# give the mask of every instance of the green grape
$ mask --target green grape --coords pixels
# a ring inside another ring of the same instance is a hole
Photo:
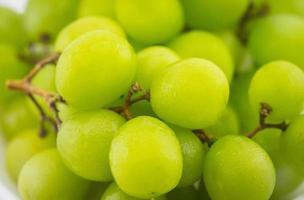
[[[42,35],[47,34],[53,41],[56,37],[56,36],[63,27],[74,19],[76,15],[79,0],[72,1],[70,0],[29,0],[24,14],[24,22],[25,28],[31,38],[31,39],[35,40],[39,39]]]
[[[243,134],[248,133],[248,132],[253,130],[258,124],[258,112],[251,108],[249,100],[248,91],[251,80],[254,74],[254,71],[250,71],[243,74],[240,74],[233,80],[231,89],[230,102],[238,117],[240,125],[240,132]]]
[[[86,200],[100,200],[106,190],[110,184],[109,182],[93,182],[91,183],[86,196],[85,199]]]
[[[112,176],[110,170],[108,154],[110,149],[110,145],[113,138],[118,129],[125,121],[121,116],[111,111],[105,110],[96,110],[92,111],[88,111],[83,113],[76,114],[70,119],[64,122],[60,128],[57,140],[57,147],[66,165],[76,174],[87,179],[97,181],[108,181],[112,180]]]
[[[286,158],[303,177],[304,173],[303,167],[304,163],[304,116],[302,115],[297,118],[293,121],[291,123],[288,128],[284,133],[282,136],[281,140],[281,144],[283,149],[284,154]]]
[[[231,80],[234,72],[234,65],[233,60],[228,48],[225,44],[220,38],[213,34],[208,32],[202,31],[190,31],[192,32],[185,33],[178,37],[169,44],[169,47],[176,51],[182,58],[186,58],[197,57],[207,59],[215,63],[222,69],[226,76],[229,81]]]
[[[178,185],[180,187],[184,187],[192,185],[197,181],[201,179],[203,171],[204,162],[205,156],[205,151],[203,146],[200,140],[197,136],[193,134],[191,130],[186,129],[182,128],[172,125],[173,126],[170,126],[175,133],[180,143],[182,149],[183,161],[183,171],[182,176]]]
[[[6,149],[6,155],[5,153],[6,160],[6,164],[8,172],[12,179],[16,182],[20,172],[23,166],[26,162],[28,160],[34,155],[39,152],[48,148],[55,147],[56,141],[54,132],[47,135],[47,137],[41,138],[38,134],[38,130],[28,130],[19,134],[11,141],[9,143]]]
[[[152,81],[156,75],[158,73],[179,60],[179,58],[177,54],[170,49],[165,47],[159,46],[152,46],[140,51],[137,55],[138,59],[138,67],[137,71],[136,80],[140,85],[142,87],[145,89],[150,89],[150,88]]]
[[[204,179],[208,193],[213,200],[239,200],[243,199],[252,200],[268,200],[272,194],[275,184],[275,171],[271,160],[265,151],[261,147],[251,140],[243,136],[235,136],[229,135],[220,139],[212,146],[207,155],[205,163]]]
[[[68,46],[60,57],[56,69],[56,86],[58,91],[63,97],[69,105],[82,109],[87,109],[103,107],[117,99],[127,91],[132,82],[136,72],[136,57],[132,48],[125,39],[110,32],[104,31],[92,31],[94,32],[87,33],[77,39]]]
[[[78,14],[79,17],[88,16],[104,16],[114,18],[115,16],[114,7],[115,1],[111,0],[81,0],[80,3],[79,7]]]
[[[155,113],[154,113],[152,108],[150,102],[146,101],[141,101],[139,102],[138,102],[132,105],[130,108],[131,113],[135,116],[147,116],[156,117]]]
[[[125,193],[121,190],[119,188],[116,183],[112,183],[107,189],[103,196],[102,196],[101,200],[142,200],[135,197],[130,196]],[[166,200],[166,197],[164,196],[159,196],[161,197],[152,198],[149,200]]]
[[[211,199],[207,191],[205,184],[203,180],[201,180],[199,184],[198,192],[199,194],[199,199],[204,200],[211,200]]]
[[[249,97],[251,105],[255,109],[257,114],[260,109],[260,103],[266,103],[273,109],[268,119],[272,121],[278,122],[292,119],[298,115],[302,111],[304,99],[304,72],[299,68],[295,65],[286,61],[274,61],[263,66],[257,71],[252,79],[249,90]]]
[[[90,17],[85,17],[77,20],[71,23],[62,30],[59,34],[56,40],[55,46],[55,50],[61,52],[73,41],[78,38],[85,33],[92,31],[99,30],[104,30],[109,31],[123,37],[125,37],[125,35],[124,31],[117,22],[109,18],[103,17],[96,17],[92,16]]]
[[[158,116],[166,121],[185,128],[196,129],[205,128],[215,123],[219,118],[226,106],[229,94],[229,84],[223,72],[214,64],[210,61],[198,58],[191,58],[180,61],[158,75],[153,82],[151,88],[151,104],[153,109]]]
[[[228,106],[216,123],[213,125],[204,129],[209,136],[213,138],[218,138],[222,137],[226,135],[236,135],[240,133],[239,122],[238,118],[235,112],[232,108]]]
[[[233,31],[227,30],[225,31],[223,31],[217,32],[217,34],[224,42],[228,48],[233,58],[235,64],[236,70],[241,71],[242,66],[242,62],[244,61],[246,51],[245,48],[237,36]]]
[[[125,29],[129,36],[140,43],[152,45],[166,42],[179,33],[182,29],[184,24],[183,11],[181,6],[179,0],[148,0],[144,1],[132,0],[117,0],[115,6],[116,16],[118,20]]]
[[[183,165],[181,149],[179,143],[172,130],[165,124],[158,119],[146,116],[140,116],[129,121],[121,127],[117,136],[113,139],[110,152],[110,164],[112,173],[116,182],[121,189],[129,195],[139,198],[147,199],[159,196],[168,192],[177,186],[181,177]]]
[[[17,99],[8,104],[3,111],[0,116],[0,122],[1,128],[5,138],[9,141],[11,139],[22,131],[34,128],[38,126],[38,120],[37,116],[33,113],[26,99],[21,97]]]
[[[13,47],[8,45],[4,45],[0,44],[0,97],[0,107],[3,107],[18,95],[18,93],[14,91],[10,91],[6,88],[5,84],[8,79],[19,79],[21,78],[25,75],[28,70],[27,66],[23,63],[18,60],[17,53],[16,49]],[[0,33],[1,35],[1,30]]]
[[[58,105],[57,103],[57,107],[59,111],[58,114],[60,119],[64,122],[70,119],[76,114],[81,112],[85,112],[82,110],[80,110],[73,107],[69,105],[63,103],[59,103]]]
[[[211,30],[219,29],[228,28],[236,26],[242,16],[245,12],[249,2],[249,0],[209,0],[211,1],[205,0],[181,0],[183,5],[186,19],[186,23],[192,28],[205,29],[213,29]]]
[[[89,181],[83,179],[75,175],[66,168],[61,159],[59,154],[56,149],[49,149],[35,155],[27,162],[25,164],[21,171],[18,182],[18,186],[19,192],[23,200],[82,200],[87,191],[89,186]]]
[[[267,4],[269,5],[271,13],[285,13],[296,14],[304,17],[304,5],[303,0],[287,0],[289,1],[283,0],[267,0]]]
[[[249,47],[252,54],[254,58],[258,65],[262,65],[275,60],[281,59],[289,61],[294,63],[304,70],[304,59],[303,55],[304,49],[304,21],[301,17],[285,14],[279,15],[272,15],[268,17],[262,19],[255,23],[251,32],[249,36]]]
[[[189,187],[180,188],[176,188],[168,193],[167,195],[167,199],[170,200],[199,200],[199,196],[198,192],[193,186],[189,186]]]
[[[17,47],[21,47],[24,43],[26,37],[24,33],[24,28],[22,24],[22,20],[20,15],[9,9],[4,7],[0,7],[0,44],[5,44],[12,45]],[[1,54],[2,56],[2,51]]]
[[[281,134],[285,134],[281,130],[275,129],[266,129],[256,134],[253,139],[270,155],[270,156],[274,164],[276,171],[276,184],[271,199],[280,199],[287,195],[297,187],[299,186],[303,179],[290,165],[285,159],[282,155],[282,150],[280,144]]]

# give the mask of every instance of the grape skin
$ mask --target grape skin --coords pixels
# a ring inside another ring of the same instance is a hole
[[[56,86],[58,91],[67,102],[71,106],[81,109],[89,109],[100,108],[112,102],[117,99],[127,91],[131,84],[135,76],[136,70],[136,56],[132,48],[125,39],[110,32],[98,30],[84,34],[77,39],[68,46],[60,57],[56,69]]]
[[[114,6],[115,5],[113,0],[81,0],[80,3],[78,11],[78,15],[79,17],[90,16],[104,16],[108,17],[113,18],[115,17]]]
[[[87,179],[97,181],[112,181],[112,176],[110,170],[108,153],[109,154],[111,142],[118,129],[125,121],[119,114],[106,110],[95,110],[93,111],[89,111],[82,113],[76,114],[69,120],[65,121],[62,125],[58,134],[57,143],[58,150],[64,161],[71,171],[80,176]]]
[[[124,31],[120,26],[118,23],[111,19],[106,17],[97,17],[92,16],[88,17],[85,17],[72,22],[63,29],[62,29],[57,38],[55,44],[55,50],[59,52],[61,52],[73,41],[85,33],[96,30],[104,30],[109,31],[123,37],[125,37],[125,35]]]
[[[280,122],[286,120],[290,120],[299,115],[302,110],[303,106],[304,98],[304,72],[299,68],[295,65],[289,62],[285,61],[274,61],[263,66],[257,71],[252,79],[249,90],[249,95],[250,103],[257,113],[260,109],[260,103],[267,103],[273,110],[267,119],[273,122]]]
[[[243,136],[235,136],[229,135],[220,139],[212,146],[207,155],[205,163],[204,176],[204,180],[209,194],[213,200],[234,200],[239,199],[258,200],[268,200],[272,194],[275,184],[275,171],[271,160],[265,151],[258,145],[251,140]]]
[[[233,59],[226,44],[217,36],[209,32],[196,30],[191,31],[183,34],[179,36],[169,43],[169,47],[175,51],[180,57],[185,58],[189,58],[194,57],[203,58],[211,61],[218,65],[222,69],[226,76],[229,81],[231,81],[234,71],[234,66]]]
[[[166,42],[171,39],[175,36],[182,30],[184,23],[183,11],[179,1],[177,0],[148,0],[144,1],[132,0],[117,0],[115,6],[115,11],[117,19],[125,29],[129,36],[138,42],[150,45],[162,43]]]
[[[197,58],[189,58],[181,61],[173,65],[157,75],[152,84],[151,89],[151,104],[154,111],[159,117],[168,122],[185,128],[194,129],[206,128],[216,122],[224,110],[227,104],[229,93],[229,84],[223,72],[214,64],[208,60]]]
[[[176,188],[168,193],[167,195],[167,199],[170,200],[197,200],[199,199],[199,195],[197,190],[192,186],[188,186],[190,187]]]
[[[139,198],[146,199],[157,197],[168,192],[177,186],[182,174],[183,163],[180,145],[173,131],[165,124],[158,119],[146,116],[140,116],[129,121],[121,127],[117,136],[113,139],[110,152],[110,164],[112,173],[116,182],[121,189],[123,191],[129,195]]]

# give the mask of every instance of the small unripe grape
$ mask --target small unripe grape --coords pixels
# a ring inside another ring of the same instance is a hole
[[[117,99],[127,91],[133,80],[136,72],[136,57],[132,48],[125,39],[110,32],[100,30],[84,34],[77,39],[65,49],[58,62],[56,70],[56,86],[58,91],[63,97],[69,105],[82,109],[100,108],[112,102]]]
[[[120,189],[117,185],[118,184],[112,183],[107,189],[101,199],[102,200],[142,200],[135,197],[130,196],[125,193],[121,190]],[[148,200],[166,200],[166,198],[165,196],[161,196],[159,197],[158,197],[150,199]]]
[[[184,187],[192,185],[202,177],[204,163],[205,157],[205,151],[202,143],[196,135],[190,130],[182,128],[173,125],[171,126],[177,137],[180,143],[182,149],[183,161],[183,171],[182,176],[178,185],[180,187]]]
[[[151,89],[151,100],[152,108],[158,116],[166,121],[177,125],[183,127],[191,129],[196,129],[205,128],[213,124],[218,120],[225,108],[228,100],[229,92],[229,84],[223,72],[214,64],[208,60],[197,58],[189,58],[181,61],[173,65],[157,75],[152,84]]]
[[[205,31],[194,31],[196,30],[185,33],[178,37],[169,44],[169,47],[176,51],[178,55],[184,58],[189,58],[194,57],[203,58],[211,61],[218,65],[222,69],[226,76],[229,81],[231,80],[234,72],[234,65],[233,60],[228,48],[225,44],[220,38],[213,34]]]
[[[204,129],[204,130],[209,136],[214,138],[218,138],[222,137],[226,135],[236,135],[240,133],[239,126],[239,121],[237,116],[235,112],[231,107],[227,107],[225,111],[223,112],[221,116],[215,124]]]
[[[105,16],[113,18],[115,17],[114,7],[115,3],[115,1],[111,0],[81,0],[80,3],[79,7],[78,14],[79,17],[88,16]]]
[[[179,57],[175,52],[168,48],[160,46],[153,46],[142,50],[137,54],[138,58],[138,67],[137,72],[136,79],[142,88],[146,89],[150,89],[151,83],[155,76],[160,72],[172,64],[178,61]]]
[[[268,119],[271,121],[278,122],[292,119],[298,115],[299,115],[303,108],[304,96],[304,72],[299,68],[295,65],[286,61],[274,61],[263,66],[257,71],[252,79],[249,90],[249,94],[250,102],[252,106],[256,111],[257,114],[260,109],[261,103],[265,103],[269,105],[272,109]]]
[[[221,29],[233,27],[237,24],[246,10],[249,0],[208,0],[182,0],[184,8],[186,19],[187,24],[192,28],[205,29]]]
[[[79,200],[83,199],[88,189],[89,185],[89,181],[83,179],[70,172],[63,163],[61,159],[59,154],[56,149],[50,149],[37,154],[30,159],[23,167],[19,177],[18,184],[18,188],[21,196],[23,200]]]
[[[304,49],[304,21],[301,17],[293,15],[283,14],[277,15],[271,15],[258,21],[253,27],[251,32],[249,36],[249,48],[252,54],[254,59],[258,65],[262,65],[272,61],[281,59],[289,61],[294,63],[304,70],[304,59],[303,55]]]
[[[229,135],[220,139],[212,146],[207,155],[205,163],[204,179],[208,193],[213,200],[239,200],[243,199],[254,200],[268,200],[272,194],[275,184],[275,172],[274,167],[268,155],[261,147],[251,140],[243,136],[235,136]]]
[[[184,23],[183,11],[179,1],[177,0],[148,0],[144,1],[132,0],[117,0],[115,6],[116,16],[118,20],[125,29],[129,36],[135,40],[141,43],[152,45],[166,42],[178,34],[182,30]]]
[[[59,34],[56,40],[55,46],[55,50],[61,52],[73,41],[78,38],[82,35],[88,32],[98,30],[104,30],[109,31],[125,38],[125,34],[123,30],[118,23],[109,18],[105,17],[99,17],[89,16],[91,17],[87,17],[81,18],[71,23],[62,30]]]
[[[167,199],[170,200],[199,200],[199,196],[198,192],[193,186],[189,186],[189,187],[180,188],[176,188],[168,193],[167,195]]]
[[[112,180],[112,176],[110,170],[108,153],[109,154],[111,142],[118,129],[125,121],[121,116],[111,111],[105,110],[95,110],[97,111],[92,111],[76,114],[69,120],[65,121],[62,125],[59,131],[57,141],[57,145],[59,152],[67,166],[76,174],[89,180],[102,181],[108,181]]]
[[[291,123],[288,128],[283,134],[281,139],[281,143],[283,150],[284,154],[289,162],[295,167],[300,174],[304,175],[304,167],[303,169],[304,163],[304,116],[302,115],[297,118],[293,121]]]
[[[112,173],[116,182],[123,192],[138,198],[147,199],[160,196],[168,192],[177,186],[182,174],[183,163],[180,145],[174,133],[166,124],[155,118],[144,116],[137,117],[129,121],[121,127],[117,136],[113,139],[110,152],[110,164]]]
[[[34,155],[41,151],[42,151],[48,148],[55,147],[56,142],[55,135],[54,133],[50,133],[45,137],[39,137],[39,131],[37,130],[27,130],[17,135],[8,145],[6,149],[6,163],[7,169],[11,177],[14,181],[16,181],[23,166],[26,162],[28,160]]]
[[[41,36],[45,34],[49,36],[51,40],[54,40],[61,29],[67,24],[73,20],[76,15],[77,7],[78,9],[79,0],[72,1],[70,0],[53,0],[49,1],[45,0],[29,0],[24,14],[24,22],[25,28],[31,38],[35,40],[39,39]]]

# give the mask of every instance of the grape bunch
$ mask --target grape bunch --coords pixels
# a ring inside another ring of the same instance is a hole
[[[5,154],[7,172],[18,189],[21,199],[26,200],[267,200],[295,199],[304,178],[304,0],[144,0],[29,0],[24,13],[20,14],[0,6],[0,121],[1,135],[7,142]]]

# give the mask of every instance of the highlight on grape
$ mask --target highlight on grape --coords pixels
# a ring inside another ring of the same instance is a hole
[[[0,135],[5,141],[5,162],[7,173],[15,185],[22,200],[293,200],[303,193],[300,189],[304,178],[304,0],[93,0],[29,0],[24,13],[20,14],[5,7],[0,7]]]

